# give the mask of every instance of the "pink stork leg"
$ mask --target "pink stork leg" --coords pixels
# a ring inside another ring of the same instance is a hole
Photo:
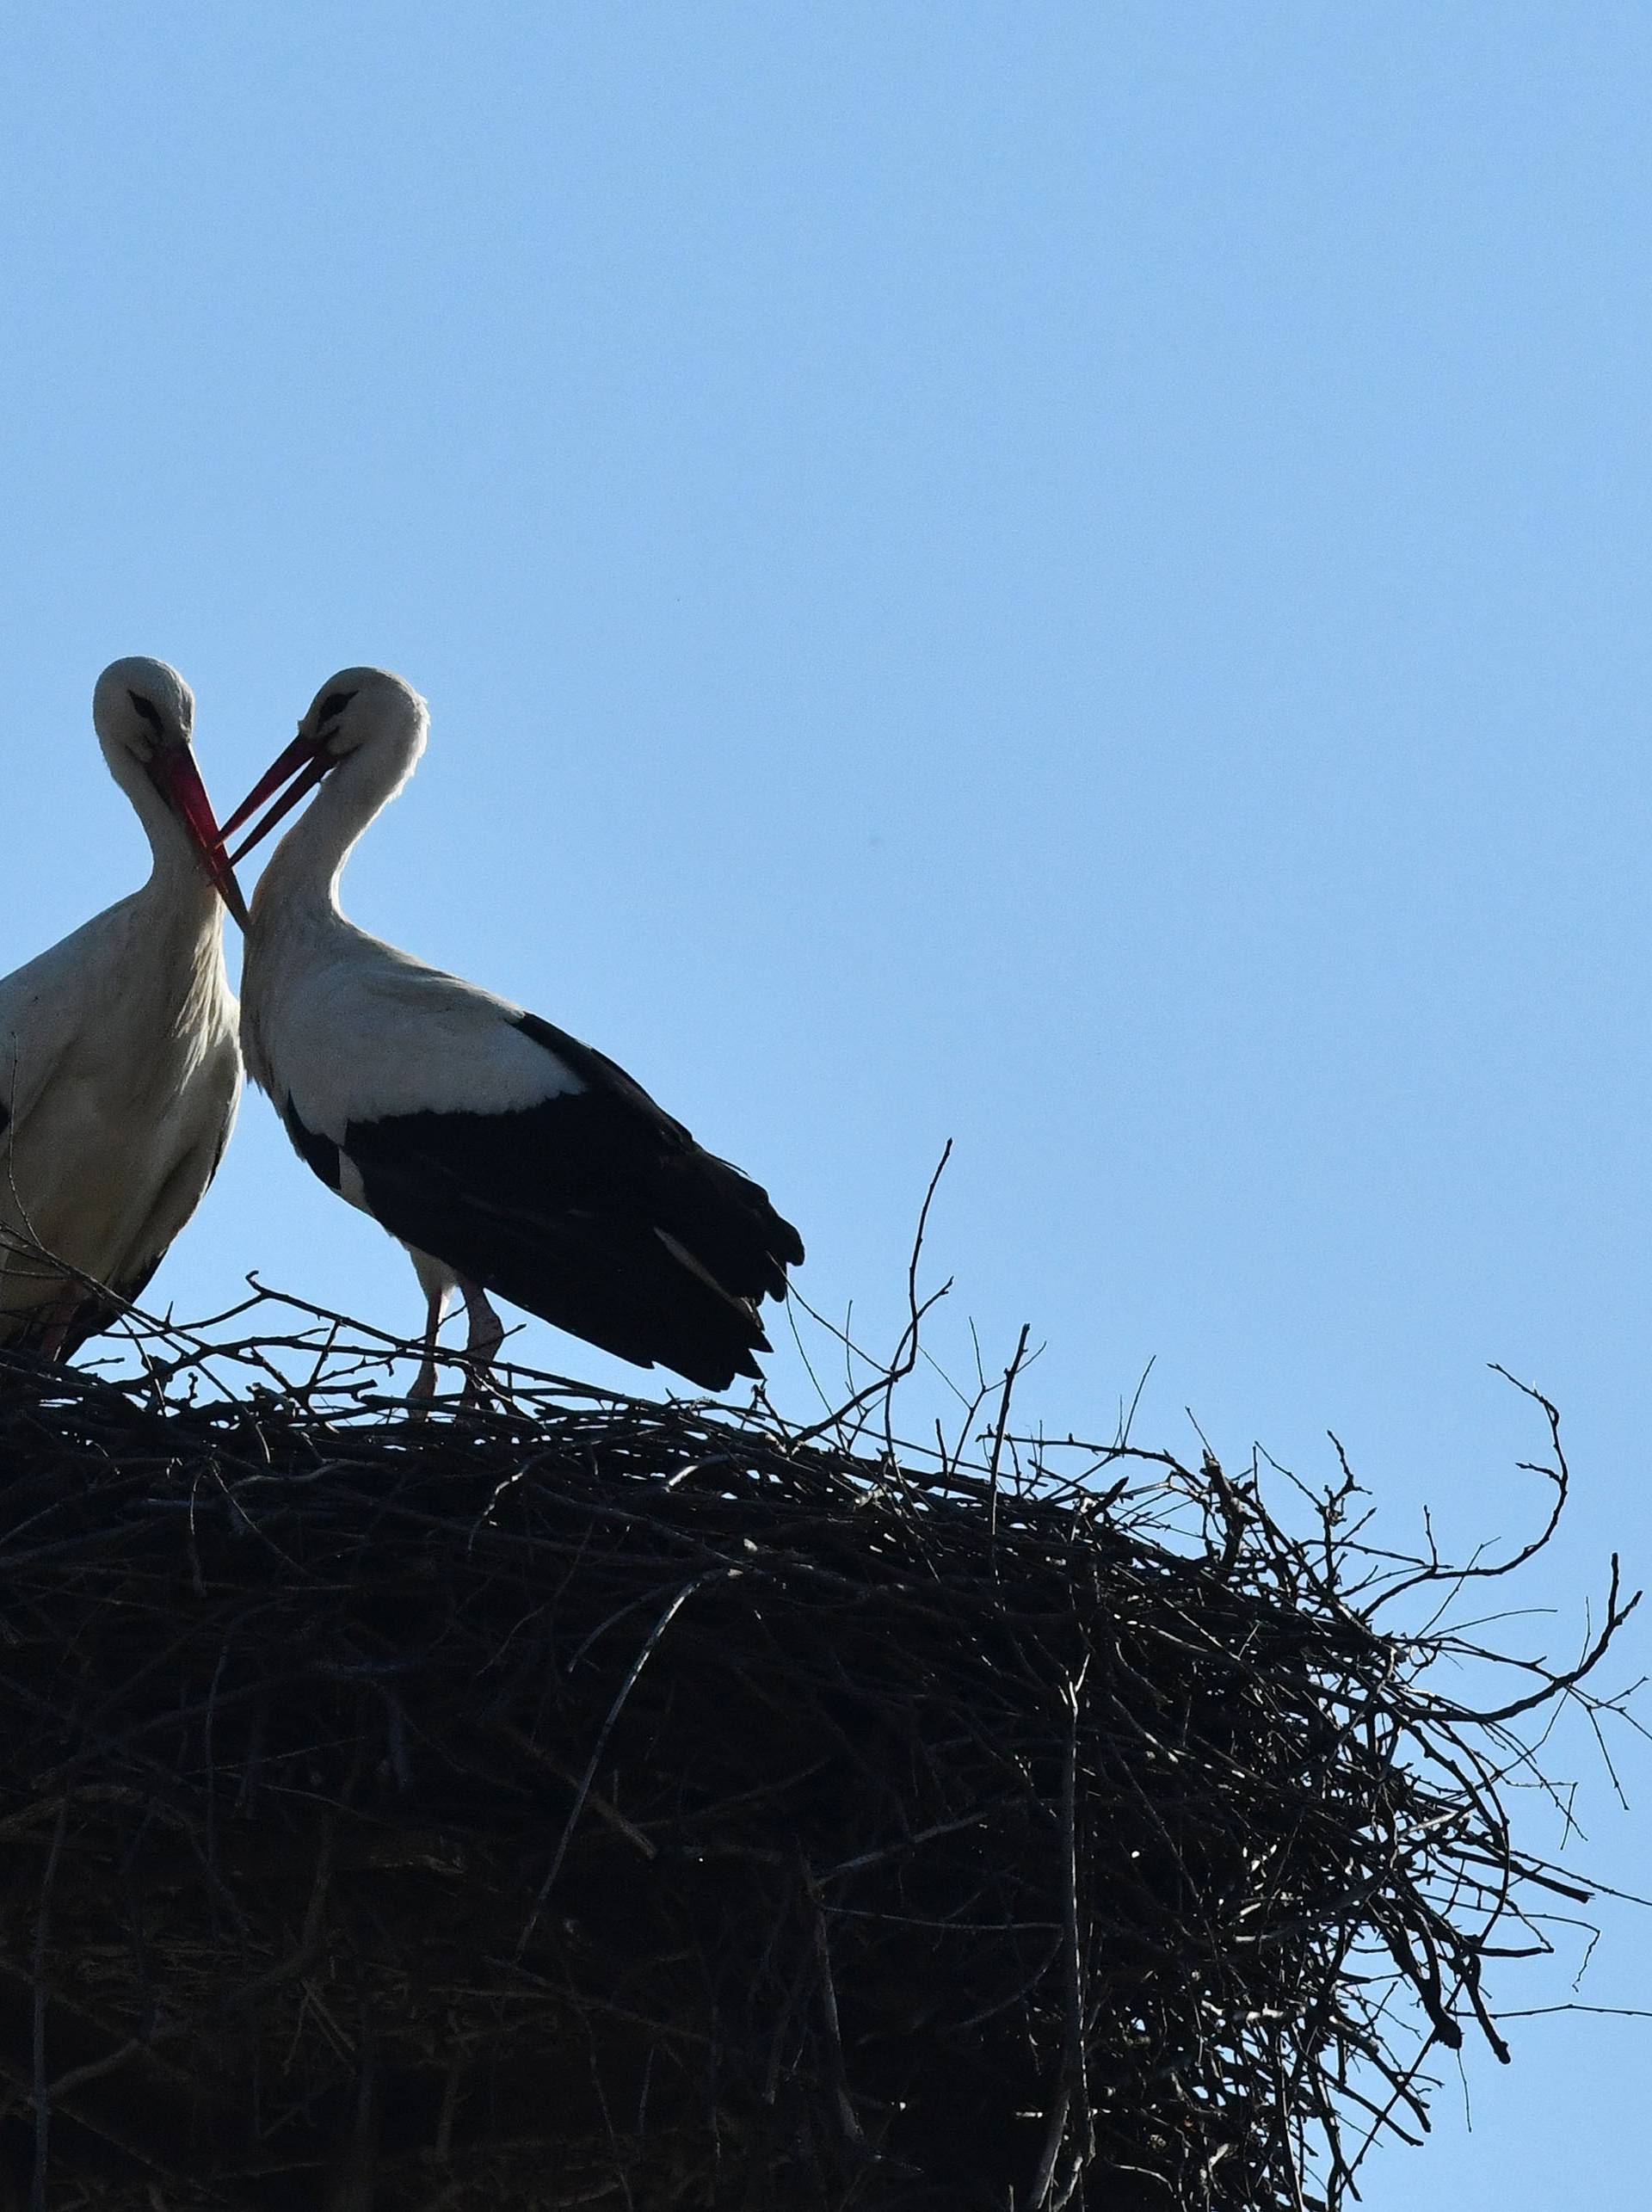
[[[457,1285],[465,1303],[468,1324],[466,1350],[472,1370],[465,1387],[465,1396],[476,1395],[484,1385],[505,1334],[503,1324],[481,1285],[461,1276]]]
[[[79,1311],[83,1293],[71,1285],[61,1291],[44,1310],[41,1350],[43,1358],[54,1362],[62,1360],[65,1346]]]
[[[427,1320],[422,1340],[423,1357],[409,1396],[410,1401],[418,1405],[422,1414],[435,1396],[437,1377],[435,1350],[438,1334],[455,1283],[452,1275],[441,1263],[409,1247],[410,1254],[427,1299]]]

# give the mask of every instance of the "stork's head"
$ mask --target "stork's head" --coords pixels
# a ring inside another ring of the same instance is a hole
[[[381,804],[410,775],[426,742],[428,717],[425,701],[402,677],[385,669],[359,667],[342,670],[323,685],[300,723],[295,736],[223,825],[226,839],[276,792],[281,793],[233,854],[237,862],[318,784],[345,763],[371,786],[374,802]]]
[[[153,812],[153,794],[182,829],[197,855],[204,872],[237,921],[245,927],[246,909],[193,752],[194,693],[181,675],[168,664],[145,656],[129,656],[114,662],[97,680],[93,699],[93,724],[111,773],[149,824]]]

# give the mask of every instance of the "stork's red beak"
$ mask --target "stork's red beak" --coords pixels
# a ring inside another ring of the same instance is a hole
[[[300,733],[277,758],[222,826],[225,841],[291,778],[294,780],[241,844],[231,859],[237,863],[317,784],[335,764],[318,737]]]
[[[249,920],[246,905],[225,847],[225,834],[220,831],[192,750],[187,742],[157,747],[147,765],[151,780],[180,819],[198,851],[207,876],[237,924],[244,929]]]

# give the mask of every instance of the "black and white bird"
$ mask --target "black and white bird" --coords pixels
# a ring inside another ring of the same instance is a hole
[[[422,963],[354,926],[336,903],[341,871],[362,832],[407,781],[427,742],[426,704],[398,675],[356,667],[324,685],[287,748],[225,825],[226,836],[287,785],[236,860],[317,785],[315,800],[279,845],[254,894],[243,982],[243,1044],[249,1071],[275,1104],[296,1149],[324,1181],[408,1247],[427,1298],[424,1359],[414,1395],[434,1392],[435,1334],[455,1288],[466,1301],[469,1359],[484,1371],[504,1334],[489,1290],[578,1337],[645,1368],[658,1364],[709,1389],[759,1372],[755,1355],[769,1348],[757,1310],[763,1297],[784,1297],[786,1266],[803,1260],[802,1242],[753,1180],[707,1152],[613,1062],[522,1007]]]
[[[192,749],[194,695],[176,669],[150,658],[115,661],[96,682],[93,724],[110,771],[135,808],[152,847],[152,872],[143,886],[0,982],[0,1341],[65,1358],[139,1293],[209,1186],[233,1125],[241,1083],[236,1005],[225,977],[221,901],[243,922],[246,914]]]

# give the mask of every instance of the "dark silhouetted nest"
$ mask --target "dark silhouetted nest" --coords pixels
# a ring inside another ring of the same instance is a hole
[[[490,2212],[531,2207],[724,2208],[1298,2208],[1341,2203],[1365,2144],[1422,2120],[1431,2053],[1496,2029],[1480,1983],[1494,1950],[1544,1941],[1544,1912],[1583,1893],[1511,1839],[1500,1793],[1525,1765],[1520,1716],[1592,1698],[1578,1686],[1629,1609],[1617,1589],[1575,1669],[1524,1661],[1501,1708],[1474,1713],[1446,1694],[1441,1661],[1473,1650],[1438,1618],[1461,1573],[1371,1549],[1348,1482],[1276,1519],[1258,1481],[1119,1445],[1033,1447],[1009,1427],[1009,1378],[984,1396],[967,1451],[891,1449],[876,1389],[811,1432],[753,1409],[642,1402],[516,1374],[508,1395],[409,1419],[385,1340],[279,1301],[213,1337],[142,1331],[125,1380],[0,1355],[0,1834],[4,1835],[0,2153],[20,2207]],[[1519,1573],[1552,1527],[1519,1555],[1469,1574]]]

